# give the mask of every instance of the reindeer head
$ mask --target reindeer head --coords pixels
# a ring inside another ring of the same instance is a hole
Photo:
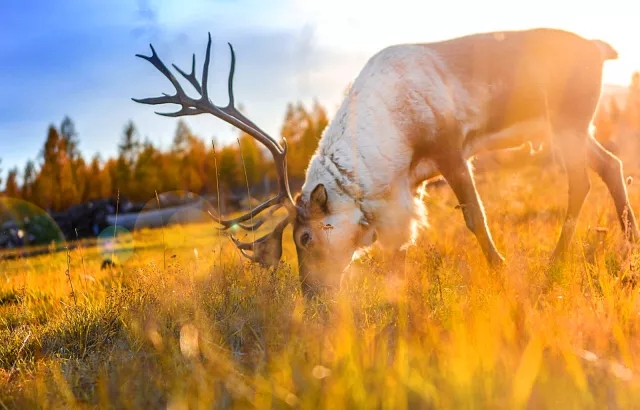
[[[376,241],[377,235],[374,227],[365,217],[359,206],[352,198],[336,188],[335,182],[330,181],[319,183],[308,180],[303,188],[302,193],[296,199],[297,216],[293,226],[293,237],[297,251],[299,272],[304,292],[314,292],[319,287],[336,287],[343,271],[348,265],[357,249],[371,245]]]
[[[282,146],[236,109],[234,102],[233,81],[235,66],[235,53],[230,43],[231,65],[228,80],[229,103],[223,107],[213,104],[208,97],[208,69],[210,61],[211,39],[209,35],[202,75],[202,83],[198,82],[195,73],[195,55],[193,56],[191,73],[187,74],[175,65],[172,66],[201,94],[199,98],[189,97],[177,80],[160,59],[151,44],[152,56],[135,55],[148,61],[170,81],[176,90],[176,94],[132,100],[139,103],[154,105],[165,104],[176,104],[181,106],[180,110],[170,113],[156,113],[163,116],[176,117],[208,113],[238,128],[254,138],[271,152],[276,167],[279,191],[276,196],[257,206],[249,212],[236,218],[228,220],[212,217],[224,231],[234,226],[247,231],[255,230],[265,222],[264,218],[250,225],[243,224],[270,208],[270,214],[283,206],[287,211],[287,217],[280,221],[272,232],[250,243],[240,241],[231,235],[232,240],[245,257],[265,267],[276,267],[282,256],[282,237],[284,229],[293,221],[293,236],[296,247],[303,290],[307,296],[315,287],[326,282],[321,274],[326,269],[344,269],[358,245],[366,244],[375,240],[375,233],[369,228],[357,206],[336,194],[337,190],[318,183],[308,195],[301,194],[295,203],[290,192],[287,171],[287,145],[285,140]]]

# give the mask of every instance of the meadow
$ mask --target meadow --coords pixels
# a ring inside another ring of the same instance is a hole
[[[474,236],[468,231],[448,185],[429,186],[426,197],[431,227],[409,251],[405,278],[389,278],[383,257],[375,250],[352,265],[338,292],[307,301],[301,295],[290,228],[285,231],[284,265],[273,273],[244,262],[230,241],[209,224],[177,226],[135,232],[117,245],[118,267],[101,269],[105,249],[90,243],[69,251],[0,262],[0,408],[121,408],[126,409],[285,408],[570,409],[637,408],[640,404],[640,330],[638,289],[634,286],[638,251],[625,245],[612,202],[604,184],[591,171],[592,189],[581,215],[568,262],[551,268],[547,261],[558,238],[566,205],[566,180],[561,169],[528,167],[488,171],[476,177],[496,243],[507,259],[507,270],[490,272]],[[633,183],[627,188],[636,213],[640,212],[640,185]],[[260,235],[274,225],[267,225],[255,234]]]

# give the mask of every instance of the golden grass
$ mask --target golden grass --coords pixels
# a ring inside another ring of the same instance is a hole
[[[231,243],[206,224],[136,232],[132,242],[121,247],[132,250],[131,257],[114,270],[99,270],[102,258],[94,246],[59,253],[0,263],[0,408],[290,408],[411,408],[572,409],[631,408],[640,402],[640,341],[638,337],[638,290],[632,286],[636,253],[626,252],[611,200],[602,182],[592,176],[593,188],[582,214],[570,259],[564,266],[551,269],[546,264],[558,236],[566,202],[566,181],[561,171],[528,170],[491,172],[478,177],[478,189],[483,197],[494,238],[509,262],[503,274],[490,273],[474,237],[466,228],[449,187],[431,188],[427,199],[432,227],[409,253],[406,281],[398,283],[385,276],[385,267],[376,253],[358,262],[338,293],[307,302],[301,296],[295,267],[285,265],[274,274],[243,263]],[[284,260],[295,265],[293,244],[288,233]],[[640,212],[640,189],[632,184],[629,194]]]

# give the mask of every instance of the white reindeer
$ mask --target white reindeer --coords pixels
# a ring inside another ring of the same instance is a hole
[[[325,132],[309,165],[301,192],[294,201],[289,190],[286,166],[287,145],[280,145],[234,108],[233,81],[236,57],[230,43],[232,61],[228,80],[229,104],[225,107],[216,106],[208,98],[207,85],[211,40],[210,34],[200,85],[195,76],[195,54],[190,75],[173,65],[200,93],[201,98],[190,98],[152,49],[152,56],[139,56],[149,61],[169,79],[176,89],[176,95],[133,100],[145,104],[179,103],[181,110],[158,115],[181,116],[209,113],[250,134],[271,151],[278,173],[279,193],[250,212],[232,220],[215,219],[226,229],[235,225],[249,231],[263,224],[264,218],[250,226],[241,224],[267,209],[285,207],[289,214],[272,232],[252,243],[234,242],[246,257],[265,266],[276,266],[281,258],[283,229],[292,222],[301,281],[306,295],[320,286],[334,284],[357,250],[378,242],[403,263],[405,248],[427,224],[424,204],[415,195],[425,180],[440,175],[446,180],[458,199],[467,227],[474,233],[489,264],[495,267],[503,266],[505,260],[494,244],[468,160],[482,151],[506,149],[528,143],[549,143],[562,159],[568,178],[568,206],[560,237],[552,256],[554,261],[564,256],[575,230],[575,224],[590,188],[587,166],[593,168],[605,182],[614,201],[621,225],[628,240],[637,240],[638,231],[634,215],[629,203],[620,160],[606,150],[590,135],[589,128],[600,98],[603,65],[606,60],[617,59],[617,51],[601,40],[589,40],[563,30],[540,29],[475,34],[435,43],[394,45],[379,51],[366,63]]]

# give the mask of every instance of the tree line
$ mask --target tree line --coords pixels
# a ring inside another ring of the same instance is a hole
[[[195,136],[184,120],[179,120],[170,147],[162,151],[147,137],[142,139],[134,121],[129,121],[124,127],[118,146],[118,155],[104,160],[99,153],[87,161],[78,150],[79,137],[72,119],[67,115],[58,126],[50,124],[43,146],[36,159],[30,159],[21,171],[17,166],[8,170],[3,195],[28,201],[49,212],[61,212],[74,205],[94,200],[119,196],[134,202],[146,202],[155,198],[156,192],[186,191],[201,195],[247,194],[247,183],[252,187],[270,182],[275,187],[275,171],[270,153],[251,136],[240,131],[237,140],[222,146]],[[288,161],[288,174],[293,181],[302,181],[309,161],[328,122],[327,110],[314,100],[309,108],[301,102],[288,104],[279,137],[285,137],[289,146]]]
[[[170,148],[163,151],[147,138],[141,139],[139,131],[131,120],[124,126],[116,157],[103,159],[98,153],[87,162],[78,150],[79,137],[72,119],[66,116],[58,126],[49,126],[44,144],[36,159],[28,161],[22,171],[16,167],[9,169],[4,182],[0,168],[0,185],[5,184],[4,195],[28,201],[50,212],[62,211],[74,205],[92,200],[119,196],[135,202],[145,202],[155,198],[155,193],[181,190],[203,195],[215,194],[219,191],[222,196],[231,194],[246,195],[248,182],[250,190],[269,182],[275,187],[275,172],[270,154],[250,136],[240,132],[237,141],[224,145],[213,144],[193,134],[185,122],[179,119]],[[302,102],[288,103],[279,136],[286,138],[289,145],[288,173],[294,187],[303,181],[308,163],[329,120],[326,109],[315,100],[308,108]],[[632,76],[625,102],[621,107],[615,98],[603,98],[594,119],[595,137],[608,148],[615,150],[615,141],[624,138],[640,138],[640,72],[635,72]],[[217,180],[215,173],[216,166],[218,171]]]

